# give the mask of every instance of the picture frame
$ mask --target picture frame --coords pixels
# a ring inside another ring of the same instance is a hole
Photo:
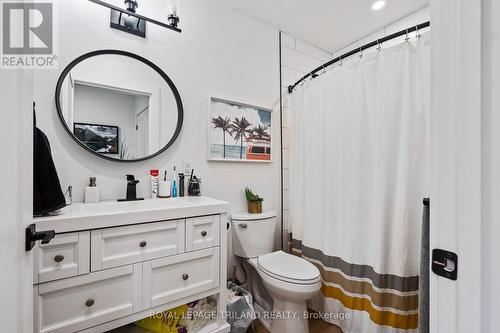
[[[207,161],[261,163],[269,163],[273,162],[272,154],[273,152],[273,110],[268,108],[248,104],[214,97],[208,97],[207,136]]]
[[[120,131],[118,126],[75,122],[73,125],[73,133],[76,138],[87,147],[97,153],[112,155],[119,155],[120,151]]]

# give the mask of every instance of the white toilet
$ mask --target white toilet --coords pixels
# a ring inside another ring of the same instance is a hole
[[[273,319],[271,329],[272,333],[309,333],[308,322],[303,316],[307,312],[306,301],[316,295],[321,287],[321,278],[320,273],[316,266],[301,258],[286,253],[282,251],[272,252],[275,239],[276,211],[268,211],[260,214],[241,213],[232,215],[233,239],[233,246],[235,255],[247,259],[249,264],[254,267],[260,276],[265,287],[273,300]]]

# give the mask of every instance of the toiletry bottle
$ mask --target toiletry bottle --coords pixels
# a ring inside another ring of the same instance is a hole
[[[159,180],[158,178],[159,174],[159,170],[153,169],[151,171],[150,169],[151,185],[151,197],[154,199],[158,198],[158,184]]]
[[[166,169],[162,178],[160,181],[159,188],[159,197],[162,198],[169,198],[171,195],[171,182],[168,177]]]
[[[185,195],[185,175],[182,173],[180,173],[178,174],[179,178],[179,197],[184,197]]]
[[[96,203],[100,201],[100,191],[98,187],[96,185],[96,177],[90,177],[89,180],[89,186],[85,187],[84,202],[87,203]]]
[[[172,197],[177,197],[177,187],[175,178],[172,182]]]
[[[172,197],[177,197],[177,183],[175,179],[176,171],[176,167],[174,164],[173,168],[172,187]]]

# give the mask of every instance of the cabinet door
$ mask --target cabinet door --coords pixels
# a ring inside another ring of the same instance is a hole
[[[72,233],[62,234],[57,234],[53,240],[47,244],[40,244],[35,247],[34,262],[34,283],[41,283],[88,273],[90,268],[90,231]]]
[[[34,303],[35,311],[34,321],[35,325],[35,333],[63,333],[74,332],[141,311],[142,307],[142,264],[135,264],[84,275],[41,284],[35,287]]]
[[[220,216],[205,216],[207,217],[191,218],[186,220],[186,251],[193,251],[213,247],[219,245],[220,221]]]
[[[199,251],[187,253],[181,255],[159,259],[143,263],[143,276],[144,280],[143,303],[144,309],[160,305],[208,290],[219,286],[219,247]]]
[[[169,221],[150,223],[97,230],[93,230],[91,234],[91,270],[95,271],[144,261],[177,254],[184,252],[184,220]]]

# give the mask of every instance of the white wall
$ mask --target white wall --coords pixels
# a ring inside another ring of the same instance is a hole
[[[174,164],[180,171],[183,167],[183,161],[188,161],[203,180],[203,194],[229,201],[233,212],[246,210],[243,188],[248,185],[265,198],[264,208],[279,208],[279,161],[268,164],[207,163],[205,151],[207,97],[213,96],[275,109],[279,99],[278,38],[277,31],[226,9],[201,0],[183,1],[181,11],[181,34],[148,24],[148,39],[142,39],[109,28],[109,10],[85,0],[56,1],[59,20],[59,70],[39,71],[35,74],[35,97],[39,106],[39,127],[46,132],[52,145],[53,154],[63,187],[73,184],[75,201],[83,200],[83,189],[90,176],[96,176],[100,187],[102,199],[117,199],[126,195],[125,174],[135,174],[139,180],[138,195],[149,197],[149,169],[156,168],[172,170]],[[96,49],[121,49],[138,54],[154,62],[170,76],[180,92],[185,108],[183,129],[177,141],[169,150],[153,160],[129,164],[113,163],[93,156],[77,145],[63,129],[56,112],[53,97],[57,79],[64,66],[79,55]],[[141,1],[140,12],[161,19],[166,17],[166,1]],[[279,151],[278,139],[275,143],[274,151]],[[279,133],[279,127],[274,126],[273,133]],[[275,116],[273,121],[278,124],[280,118]]]
[[[73,121],[76,123],[84,123],[115,126],[119,126],[119,140],[118,144],[120,148],[121,142],[125,142],[128,146],[128,150],[127,154],[136,155],[136,149],[137,145],[135,125],[136,111],[135,102],[137,101],[135,96],[108,89],[80,84],[76,84],[74,98],[74,108]],[[119,158],[119,154],[106,155],[113,158]]]

